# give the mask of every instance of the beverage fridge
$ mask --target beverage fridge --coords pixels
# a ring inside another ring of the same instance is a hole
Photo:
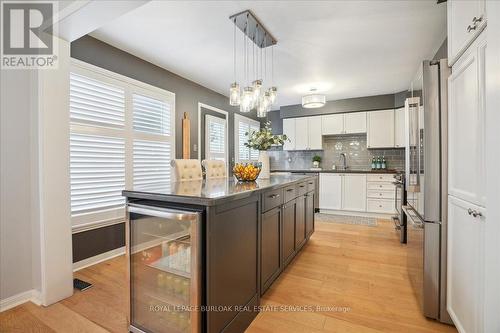
[[[127,239],[129,278],[129,330],[134,333],[191,332],[200,332],[201,320],[199,309],[201,301],[201,230],[201,212],[195,211],[182,211],[174,209],[129,203],[127,207],[128,214],[127,233]]]

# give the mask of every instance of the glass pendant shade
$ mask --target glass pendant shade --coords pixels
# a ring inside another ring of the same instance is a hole
[[[261,96],[260,95],[259,102],[257,108],[257,117],[261,118],[266,117],[268,110],[269,112],[270,106],[270,97],[268,92],[266,92],[266,93]]]
[[[240,111],[246,113],[251,111],[253,107],[253,102],[254,91],[252,87],[245,87],[243,90],[242,97],[241,95]]]
[[[326,97],[325,95],[317,94],[311,94],[302,97],[302,107],[307,108],[318,108],[323,107],[326,103]]]
[[[229,96],[230,100],[230,105],[233,106],[239,106],[241,102],[240,91],[240,87],[238,83],[235,82],[231,84],[230,88],[230,92]]]
[[[271,87],[271,89],[270,87],[268,91],[270,98],[270,104],[274,104],[276,100],[277,94],[277,87]]]

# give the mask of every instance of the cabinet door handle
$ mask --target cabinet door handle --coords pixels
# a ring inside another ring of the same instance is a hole
[[[483,16],[482,15],[479,17],[473,17],[472,21],[474,25],[476,25],[482,21],[483,20]]]
[[[475,24],[473,25],[469,25],[467,28],[467,32],[469,33],[474,30],[476,30],[477,26]]]
[[[277,198],[281,195],[277,194],[273,194],[269,196],[270,198],[275,199],[273,198]]]

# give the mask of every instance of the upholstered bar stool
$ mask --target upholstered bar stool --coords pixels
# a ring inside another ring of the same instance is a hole
[[[204,167],[205,171],[205,175],[206,179],[221,178],[226,178],[227,176],[226,166],[224,161],[216,160],[203,160],[202,163],[203,168]]]
[[[201,164],[199,160],[195,159],[175,159],[171,161],[171,165],[173,168],[173,181],[182,181],[203,180]]]

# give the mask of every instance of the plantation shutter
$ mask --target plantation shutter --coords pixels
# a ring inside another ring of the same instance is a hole
[[[205,153],[206,159],[222,160],[225,161],[226,157],[226,143],[227,139],[226,132],[226,123],[225,119],[209,115],[205,115],[205,137],[206,135],[205,143],[206,141]]]
[[[72,215],[86,212],[94,210],[99,210],[122,206],[125,201],[121,193],[125,188],[125,146],[124,139],[101,136],[75,134],[73,132],[70,136],[70,173],[71,195],[71,209]]]
[[[92,125],[121,128],[124,126],[125,102],[125,94],[124,89],[116,86],[81,75],[74,73],[70,73],[70,118],[72,122],[84,123]]]
[[[71,193],[70,198],[73,229],[76,232],[123,221],[125,214],[125,199],[122,195],[122,190],[131,189],[152,191],[169,189],[171,170],[170,161],[175,155],[175,129],[173,125],[175,117],[175,95],[169,92],[95,67],[87,64],[73,63],[70,74],[70,177]]]
[[[245,146],[245,144],[248,140],[249,137],[244,134],[259,130],[260,126],[259,122],[239,115],[235,115],[235,128],[237,131],[235,143],[235,151],[236,162],[240,162],[244,163],[248,162],[257,161],[259,153],[258,150],[251,149]]]
[[[149,97],[138,94],[133,94],[133,130],[154,134],[165,135],[170,135],[171,122],[170,105],[165,102]]]

